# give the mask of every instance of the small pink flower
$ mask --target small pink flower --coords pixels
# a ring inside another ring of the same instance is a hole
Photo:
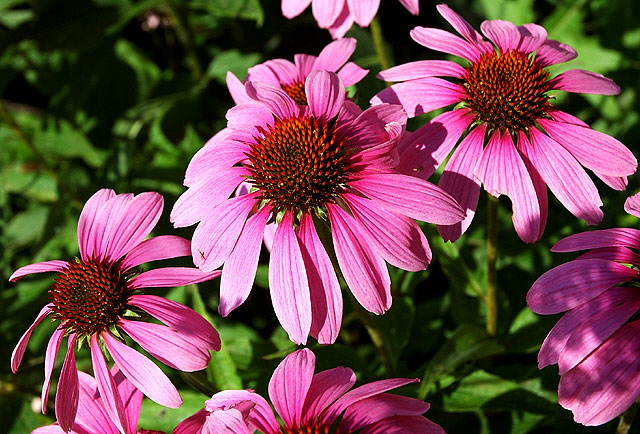
[[[339,367],[315,373],[315,355],[308,349],[302,349],[289,354],[275,370],[269,383],[269,396],[281,420],[279,424],[273,411],[263,397],[249,390],[236,390],[220,392],[206,402],[205,408],[177,426],[173,434],[227,433],[232,434],[251,434],[257,429],[265,434],[322,433],[344,434],[348,433],[373,434],[400,433],[441,434],[445,431],[438,425],[422,416],[429,408],[429,404],[413,398],[387,393],[389,390],[420,381],[416,379],[396,378],[369,383],[351,390],[356,380],[354,372],[350,368]]]
[[[380,4],[380,0],[282,0],[281,6],[282,12],[285,17],[290,19],[300,15],[311,3],[312,9],[312,13],[317,23],[320,28],[328,29],[334,39],[342,38],[351,27],[354,22],[361,27],[366,27],[370,24],[377,12]],[[419,0],[399,0],[402,5],[410,12],[414,15],[419,15]]]
[[[527,305],[538,314],[554,314],[567,311],[548,334],[539,352],[538,359],[539,369],[557,362],[561,378],[558,391],[560,404],[573,412],[575,421],[587,425],[600,425],[618,416],[640,397],[640,320],[633,318],[640,309],[640,295],[638,291],[640,259],[640,230],[619,228],[591,231],[566,237],[553,246],[552,251],[561,252],[588,251],[572,261],[549,270],[534,283],[527,295]],[[640,195],[634,195],[625,202],[625,210],[640,218]]]
[[[115,364],[133,384],[151,399],[167,407],[179,407],[183,401],[166,375],[149,359],[124,344],[124,332],[157,359],[174,368],[185,371],[195,371],[205,368],[210,359],[209,350],[220,350],[219,335],[208,321],[187,307],[155,295],[145,295],[142,289],[150,287],[171,287],[202,282],[218,276],[218,271],[206,273],[194,268],[168,267],[141,272],[136,267],[146,262],[183,256],[191,254],[189,241],[177,236],[159,236],[145,240],[159,219],[163,208],[163,197],[155,192],[116,195],[113,190],[103,189],[93,195],[84,206],[78,224],[78,237],[80,257],[70,261],[55,260],[27,265],[14,272],[9,280],[14,281],[30,273],[57,272],[49,292],[51,299],[19,341],[12,354],[11,365],[13,372],[17,372],[33,329],[48,315],[60,322],[48,343],[45,360],[45,379],[42,391],[42,407],[45,411],[54,362],[63,338],[68,337],[67,350],[57,387],[55,404],[57,420],[66,432],[72,427],[78,407],[78,376],[75,364],[75,348],[84,342],[89,344],[95,378],[109,415],[118,428],[130,433],[124,401],[117,393],[113,377],[101,351],[105,347]],[[162,323],[150,322],[153,317]]]
[[[412,271],[426,269],[431,257],[428,241],[413,219],[451,225],[463,218],[463,212],[455,201],[441,189],[420,179],[398,173],[394,168],[397,163],[396,145],[404,130],[406,115],[398,105],[380,105],[363,112],[345,97],[344,85],[336,73],[314,70],[307,79],[304,87],[309,105],[299,105],[282,89],[258,82],[245,85],[251,101],[239,104],[227,112],[228,127],[212,138],[194,157],[187,168],[185,183],[189,188],[176,202],[170,217],[176,227],[198,224],[192,239],[193,262],[204,271],[212,271],[224,264],[221,280],[219,311],[224,317],[245,301],[253,285],[263,233],[268,222],[277,222],[269,263],[269,282],[275,314],[293,342],[304,343],[310,333],[321,343],[334,343],[341,326],[342,300],[337,277],[321,236],[331,237],[340,269],[355,298],[368,310],[377,314],[383,314],[391,305],[390,279],[385,260],[395,266]],[[228,199],[240,183],[247,181],[251,186],[251,193]]]
[[[380,92],[371,103],[400,103],[411,117],[448,106],[456,105],[420,128],[400,144],[401,162],[398,169],[427,179],[455,147],[438,185],[453,195],[468,212],[464,222],[437,228],[445,240],[456,240],[469,226],[476,210],[481,183],[492,196],[508,195],[512,202],[514,228],[524,242],[536,242],[542,235],[547,219],[547,187],[572,214],[591,225],[599,223],[603,217],[600,197],[594,183],[585,170],[589,169],[610,187],[622,191],[626,186],[626,177],[635,172],[638,163],[632,153],[616,139],[592,129],[582,121],[550,105],[554,91],[610,95],[619,93],[618,85],[601,75],[582,70],[569,70],[550,79],[547,67],[573,59],[578,55],[571,47],[548,38],[545,29],[535,24],[517,26],[502,20],[484,21],[480,27],[486,39],[461,17],[442,3],[437,9],[463,38],[439,29],[417,27],[410,32],[413,39],[425,47],[464,58],[469,64],[465,67],[448,60],[422,60],[394,67],[380,73],[378,77],[391,82],[404,81]]]

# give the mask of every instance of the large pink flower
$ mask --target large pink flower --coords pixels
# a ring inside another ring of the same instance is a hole
[[[640,259],[640,230],[620,228],[591,231],[573,235],[559,241],[551,250],[557,252],[588,251],[576,259],[546,272],[534,283],[527,295],[527,303],[534,312],[541,314],[554,314],[567,311],[548,334],[539,352],[538,359],[539,369],[557,363],[561,377],[558,391],[560,404],[573,412],[575,421],[587,425],[600,425],[621,414],[640,396],[640,320],[633,318],[640,310],[640,295],[638,291]],[[627,199],[625,210],[640,218],[640,194]]]
[[[11,365],[13,372],[17,371],[34,328],[48,315],[60,322],[48,343],[45,360],[45,379],[42,391],[42,409],[45,410],[54,362],[63,338],[67,337],[67,350],[57,387],[55,404],[57,420],[65,431],[71,429],[78,409],[78,376],[75,364],[75,350],[81,343],[89,343],[95,378],[110,417],[121,430],[129,426],[123,400],[117,393],[114,381],[101,350],[106,349],[117,366],[132,383],[152,400],[169,407],[179,407],[182,401],[177,391],[168,378],[151,360],[124,344],[124,332],[149,353],[167,365],[183,371],[195,371],[205,368],[210,359],[209,350],[220,350],[219,335],[208,321],[187,307],[155,295],[145,295],[142,289],[150,287],[171,287],[201,282],[219,276],[219,271],[205,273],[195,268],[167,267],[142,272],[136,268],[146,262],[190,255],[190,242],[178,236],[159,236],[145,240],[159,219],[163,208],[163,197],[155,192],[116,195],[113,190],[101,189],[89,199],[82,210],[78,225],[79,258],[68,261],[55,260],[28,265],[19,269],[10,277],[11,282],[31,273],[57,272],[49,292],[52,301],[43,307],[36,319],[22,337],[13,351]],[[150,322],[151,317],[164,324]]]
[[[199,223],[193,235],[192,251],[195,264],[206,272],[224,265],[221,280],[219,312],[224,316],[245,301],[252,287],[265,226],[269,222],[277,222],[270,258],[269,279],[272,300],[277,317],[294,342],[305,343],[309,333],[323,343],[334,343],[341,325],[342,301],[338,280],[324,243],[332,242],[340,270],[355,297],[368,311],[383,314],[391,305],[390,280],[385,260],[395,266],[412,271],[427,268],[431,255],[427,240],[413,218],[440,224],[452,224],[463,219],[463,212],[455,201],[438,187],[417,178],[398,173],[394,168],[397,163],[396,145],[404,130],[406,115],[398,105],[380,105],[363,112],[345,97],[344,84],[334,72],[314,71],[306,78],[305,89],[308,105],[298,105],[284,90],[262,83],[247,83],[246,90],[252,101],[240,104],[227,112],[228,127],[212,138],[194,157],[187,168],[185,183],[189,188],[178,200],[170,217],[177,227]],[[252,186],[250,194],[228,198],[243,180]]]
[[[573,68],[550,79],[546,67],[573,59],[577,54],[570,46],[548,39],[545,29],[533,23],[520,26],[502,20],[484,21],[480,26],[487,40],[466,21],[444,4],[438,6],[439,13],[461,34],[462,38],[440,29],[417,27],[410,32],[413,39],[424,47],[461,57],[468,62],[467,67],[446,60],[425,60],[408,63],[381,72],[379,78],[393,82],[404,81],[380,92],[371,102],[401,103],[410,117],[452,105],[454,109],[441,114],[409,136],[401,145],[401,170],[425,178],[429,177],[457,144],[438,184],[454,196],[467,211],[467,219],[455,225],[438,227],[441,234],[446,240],[455,240],[468,228],[476,209],[481,183],[492,196],[507,195],[512,201],[514,228],[524,242],[535,242],[542,236],[547,216],[547,187],[570,212],[590,224],[598,224],[602,218],[600,197],[594,183],[585,170],[589,169],[610,187],[620,190],[626,188],[626,177],[636,171],[637,161],[626,147],[614,138],[594,130],[578,119],[553,107],[550,103],[554,90],[609,95],[619,93],[618,85],[599,74]]]
[[[377,12],[380,4],[380,0],[282,0],[281,6],[282,12],[285,17],[290,19],[300,15],[311,3],[312,9],[312,13],[317,23],[320,28],[328,29],[334,39],[342,38],[351,27],[354,22],[362,27],[366,27],[370,24]],[[399,0],[402,5],[414,15],[419,15],[419,0]]]
[[[315,373],[315,355],[309,349],[302,349],[289,354],[279,365],[274,372],[269,383],[269,395],[282,423],[277,421],[273,411],[263,397],[249,390],[231,390],[218,393],[206,402],[205,408],[177,426],[173,434],[199,434],[210,433],[251,434],[257,429],[265,434],[329,433],[342,434],[356,433],[363,434],[411,433],[430,434],[441,434],[445,431],[438,425],[422,416],[429,408],[429,404],[413,398],[387,393],[387,391],[420,380],[398,378],[372,382],[351,390],[356,380],[354,372],[350,368],[339,367]]]

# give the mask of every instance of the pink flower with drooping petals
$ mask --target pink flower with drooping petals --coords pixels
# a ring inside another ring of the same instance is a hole
[[[307,104],[307,101],[304,88],[307,77],[312,71],[319,70],[336,72],[346,86],[354,85],[364,78],[369,71],[348,60],[355,50],[357,42],[351,37],[329,43],[318,56],[314,56],[306,54],[295,54],[293,63],[285,59],[273,59],[249,68],[245,82],[261,82],[281,88],[299,104]],[[227,72],[227,86],[232,97],[237,104],[252,101],[245,91],[245,86],[233,73]]]
[[[334,343],[340,328],[342,313],[342,298],[337,277],[324,244],[330,235],[342,274],[355,297],[366,309],[377,314],[383,314],[391,305],[390,279],[385,262],[410,271],[425,269],[430,261],[431,253],[427,240],[414,219],[443,224],[453,224],[464,217],[459,205],[439,188],[418,178],[398,173],[394,168],[397,163],[396,144],[404,131],[406,115],[398,105],[379,105],[363,112],[345,97],[345,88],[340,78],[333,72],[313,71],[304,86],[309,105],[299,105],[282,89],[258,82],[247,82],[246,89],[252,101],[239,104],[227,112],[228,127],[217,134],[194,156],[187,169],[184,183],[189,188],[176,202],[170,217],[176,227],[198,224],[193,236],[192,249],[194,263],[204,271],[211,271],[224,264],[221,277],[219,313],[225,317],[246,299],[253,285],[263,235],[267,222],[277,222],[270,258],[269,282],[275,314],[293,342],[305,343],[309,333],[321,343]],[[249,194],[227,199],[244,180],[253,186]]]
[[[538,364],[540,369],[557,362],[561,378],[558,391],[560,404],[573,412],[575,421],[587,425],[601,425],[621,414],[640,397],[640,320],[633,318],[640,310],[640,294],[637,289],[640,282],[640,229],[616,228],[574,234],[559,241],[551,250],[557,252],[588,251],[574,260],[549,270],[534,283],[527,295],[527,304],[532,311],[541,314],[554,314],[567,311],[548,334],[539,351]],[[636,194],[625,202],[625,211],[640,218],[640,195]]]
[[[173,434],[227,433],[232,434],[252,434],[256,429],[265,434],[325,433],[344,434],[352,433],[369,434],[408,433],[441,434],[445,431],[438,425],[422,416],[429,408],[429,404],[417,399],[391,394],[386,392],[420,380],[397,378],[372,382],[351,390],[356,380],[354,372],[350,368],[339,367],[315,373],[315,354],[307,348],[290,353],[275,370],[269,383],[269,396],[282,422],[278,423],[273,411],[263,397],[249,390],[236,390],[220,392],[206,402],[205,408],[177,426]]]
[[[445,240],[456,240],[469,226],[476,210],[481,185],[492,196],[508,195],[512,203],[514,228],[524,242],[536,242],[542,235],[547,219],[547,187],[572,214],[591,225],[599,223],[603,217],[600,197],[594,183],[585,170],[589,169],[610,187],[622,191],[626,186],[626,177],[635,172],[638,163],[632,153],[616,139],[592,129],[582,121],[550,105],[554,90],[581,93],[612,95],[620,91],[612,80],[588,71],[572,69],[549,79],[547,67],[573,59],[578,55],[571,47],[548,38],[545,29],[535,24],[517,26],[502,20],[484,21],[480,27],[487,40],[461,17],[442,3],[437,10],[461,34],[462,38],[440,29],[417,27],[410,32],[413,39],[425,47],[461,57],[469,62],[467,67],[446,60],[422,60],[394,67],[380,73],[379,78],[396,83],[373,98],[372,103],[400,103],[411,117],[452,105],[455,109],[447,111],[420,128],[400,144],[400,170],[427,179],[456,146],[439,181],[440,186],[455,197],[468,212],[464,222],[437,228]]]
[[[76,419],[69,434],[118,434],[120,431],[110,418],[107,408],[99,392],[96,380],[86,373],[78,371],[78,409]],[[116,366],[111,373],[119,395],[126,404],[124,410],[127,415],[128,427],[127,432],[139,434],[165,434],[161,431],[141,429],[137,428],[142,403],[143,395],[126,377]],[[56,422],[55,424],[38,428],[32,431],[32,434],[64,434],[68,433]]]
[[[124,344],[124,332],[157,359],[174,368],[185,371],[204,370],[210,359],[209,350],[220,350],[220,341],[217,331],[200,315],[183,305],[154,295],[145,295],[142,289],[152,287],[172,287],[202,282],[219,276],[219,271],[205,273],[195,268],[167,267],[141,272],[136,268],[146,262],[185,256],[191,253],[189,240],[175,236],[159,236],[145,240],[159,219],[163,208],[163,197],[155,192],[116,195],[113,190],[103,189],[93,195],[84,206],[78,224],[78,238],[80,257],[70,261],[55,260],[27,265],[14,272],[9,281],[15,281],[30,273],[57,272],[49,292],[51,300],[41,311],[15,347],[11,361],[12,372],[17,372],[33,329],[48,315],[60,322],[48,343],[45,360],[45,379],[42,391],[42,410],[45,411],[53,367],[62,339],[67,336],[67,349],[57,388],[55,405],[57,421],[66,432],[72,428],[78,407],[78,377],[75,361],[75,351],[78,344],[89,343],[95,379],[110,416],[115,425],[128,434],[127,414],[122,397],[118,396],[113,377],[102,353],[102,347],[106,348],[115,364],[136,387],[158,404],[177,408],[182,402],[179,393],[165,374],[151,360]],[[153,317],[164,324],[149,322]]]
[[[320,28],[328,29],[331,35],[335,39],[342,38],[351,27],[354,22],[361,27],[366,27],[371,23],[377,12],[380,4],[380,0],[282,0],[281,7],[282,13],[286,18],[291,19],[299,15],[311,4],[312,9],[312,13],[317,23]],[[419,15],[419,0],[399,0],[402,5],[411,13],[414,15]]]

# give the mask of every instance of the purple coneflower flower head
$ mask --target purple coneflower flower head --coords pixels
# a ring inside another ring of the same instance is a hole
[[[381,79],[398,83],[380,92],[371,103],[400,103],[411,117],[452,105],[456,107],[438,116],[412,134],[400,144],[401,162],[399,169],[427,179],[455,147],[439,182],[440,186],[452,194],[468,212],[464,222],[437,228],[446,240],[455,240],[468,228],[476,209],[481,183],[492,196],[507,195],[512,201],[514,229],[524,242],[535,242],[542,236],[547,216],[547,187],[572,214],[591,225],[599,223],[603,217],[600,197],[594,183],[585,170],[589,169],[610,187],[622,191],[626,186],[626,178],[636,170],[637,162],[632,153],[616,139],[592,129],[582,121],[551,106],[554,91],[610,95],[619,93],[618,85],[599,74],[573,68],[550,79],[547,67],[573,59],[578,55],[571,47],[548,38],[545,29],[535,24],[517,26],[502,20],[484,21],[481,26],[484,37],[446,5],[440,4],[437,9],[462,37],[434,28],[415,27],[411,33],[413,39],[425,47],[464,58],[468,62],[466,67],[450,61],[440,60],[417,61],[391,68],[378,74]]]
[[[547,336],[537,356],[539,369],[557,363],[561,377],[558,391],[560,404],[573,412],[575,421],[587,425],[599,425],[609,421],[622,413],[640,397],[640,321],[635,317],[640,309],[639,276],[640,258],[640,229],[616,228],[574,234],[559,241],[551,250],[557,252],[588,251],[576,259],[549,270],[534,283],[527,295],[527,304],[532,311],[541,314],[555,314],[566,311]],[[640,195],[634,195],[626,201],[624,210],[640,218]]]
[[[83,343],[89,344],[94,374],[103,400],[111,418],[119,429],[127,427],[127,413],[102,352],[104,346],[114,363],[135,386],[158,404],[177,408],[182,402],[176,389],[165,374],[147,357],[125,345],[124,334],[128,335],[154,357],[175,369],[190,371],[204,369],[210,360],[209,350],[220,350],[220,341],[217,331],[201,316],[185,306],[158,296],[144,294],[144,289],[150,287],[171,287],[202,282],[218,276],[218,271],[205,273],[195,268],[167,267],[141,272],[137,267],[146,262],[191,255],[189,240],[175,236],[159,236],[145,240],[159,219],[163,208],[163,197],[155,192],[116,195],[113,190],[103,189],[93,195],[84,206],[78,224],[78,237],[80,257],[69,261],[55,260],[28,265],[15,271],[9,280],[14,281],[30,273],[57,272],[49,291],[51,302],[42,308],[36,319],[19,341],[12,354],[11,365],[13,372],[17,372],[33,329],[47,316],[59,322],[48,343],[45,360],[45,379],[42,391],[42,407],[45,411],[54,362],[63,338],[67,338],[67,350],[57,387],[55,407],[58,423],[66,432],[72,427],[78,407],[78,376],[75,364],[75,350]]]
[[[86,373],[78,371],[78,409],[75,421],[72,426],[70,431],[66,431],[57,423],[35,429],[31,434],[64,434],[68,432],[72,434],[117,434],[121,432],[140,434],[165,434],[161,431],[141,429],[137,428],[142,403],[143,395],[126,377],[116,366],[111,373],[113,379],[119,395],[126,404],[124,410],[127,415],[128,426],[126,430],[122,431],[111,421],[106,405],[99,392],[96,380]]]
[[[190,434],[211,433],[252,434],[256,429],[265,434],[300,434],[304,433],[367,434],[407,433],[436,434],[445,433],[440,426],[422,416],[429,408],[429,403],[408,397],[387,393],[389,390],[420,381],[416,379],[397,378],[372,382],[353,389],[356,379],[354,372],[347,367],[339,367],[315,373],[315,356],[310,349],[300,349],[290,354],[281,362],[272,375],[268,389],[270,399],[281,421],[277,421],[275,414],[264,398],[250,390],[226,391],[216,394],[206,403],[205,408],[177,426],[173,434]]]
[[[198,224],[192,239],[193,262],[204,271],[211,271],[224,264],[221,280],[219,312],[224,316],[243,303],[252,288],[263,234],[268,222],[277,222],[269,263],[269,282],[275,313],[292,341],[305,344],[309,333],[321,343],[334,343],[341,325],[342,299],[336,274],[321,238],[328,228],[342,274],[355,297],[366,309],[377,314],[383,314],[391,305],[390,280],[385,260],[397,267],[413,271],[427,268],[431,255],[427,240],[413,218],[434,223],[452,224],[463,219],[463,211],[450,196],[434,185],[394,170],[397,160],[396,144],[404,130],[406,115],[399,106],[385,104],[362,111],[345,97],[344,85],[335,73],[315,70],[307,79],[304,87],[309,105],[299,105],[282,89],[257,82],[247,84],[247,93],[253,101],[240,104],[227,112],[228,127],[212,138],[194,157],[187,168],[185,184],[189,188],[176,202],[170,218],[176,227]],[[243,181],[253,186],[248,194],[227,199]]]
[[[351,27],[354,22],[361,27],[366,27],[371,23],[377,12],[380,4],[380,0],[282,0],[281,7],[283,15],[289,19],[293,18],[299,15],[311,4],[312,8],[312,14],[320,28],[328,29],[331,35],[335,39],[342,38]],[[419,0],[399,0],[402,5],[410,12],[414,15],[419,15]]]
[[[351,37],[329,43],[318,56],[304,54],[295,54],[294,62],[284,59],[273,59],[249,68],[245,82],[260,82],[281,88],[299,104],[308,104],[305,92],[305,82],[310,73],[316,70],[335,72],[341,79],[345,86],[354,85],[364,78],[368,72],[354,63],[348,61],[355,50],[357,41]],[[246,93],[245,86],[233,73],[227,72],[227,86],[232,97],[237,104],[252,100]]]

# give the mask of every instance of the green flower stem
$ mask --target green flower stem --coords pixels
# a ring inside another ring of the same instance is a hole
[[[616,434],[626,434],[630,431],[631,425],[637,412],[640,405],[640,400],[638,400],[628,408],[622,415],[619,422],[616,432]]]
[[[380,66],[382,70],[388,69],[393,65],[389,58],[385,49],[384,38],[379,20],[377,14],[370,24],[370,29],[373,42]]]
[[[488,272],[487,283],[486,302],[487,316],[486,329],[489,336],[495,336],[497,331],[497,274],[496,270],[497,256],[498,228],[498,199],[488,193],[488,210],[487,233],[487,274]]]

